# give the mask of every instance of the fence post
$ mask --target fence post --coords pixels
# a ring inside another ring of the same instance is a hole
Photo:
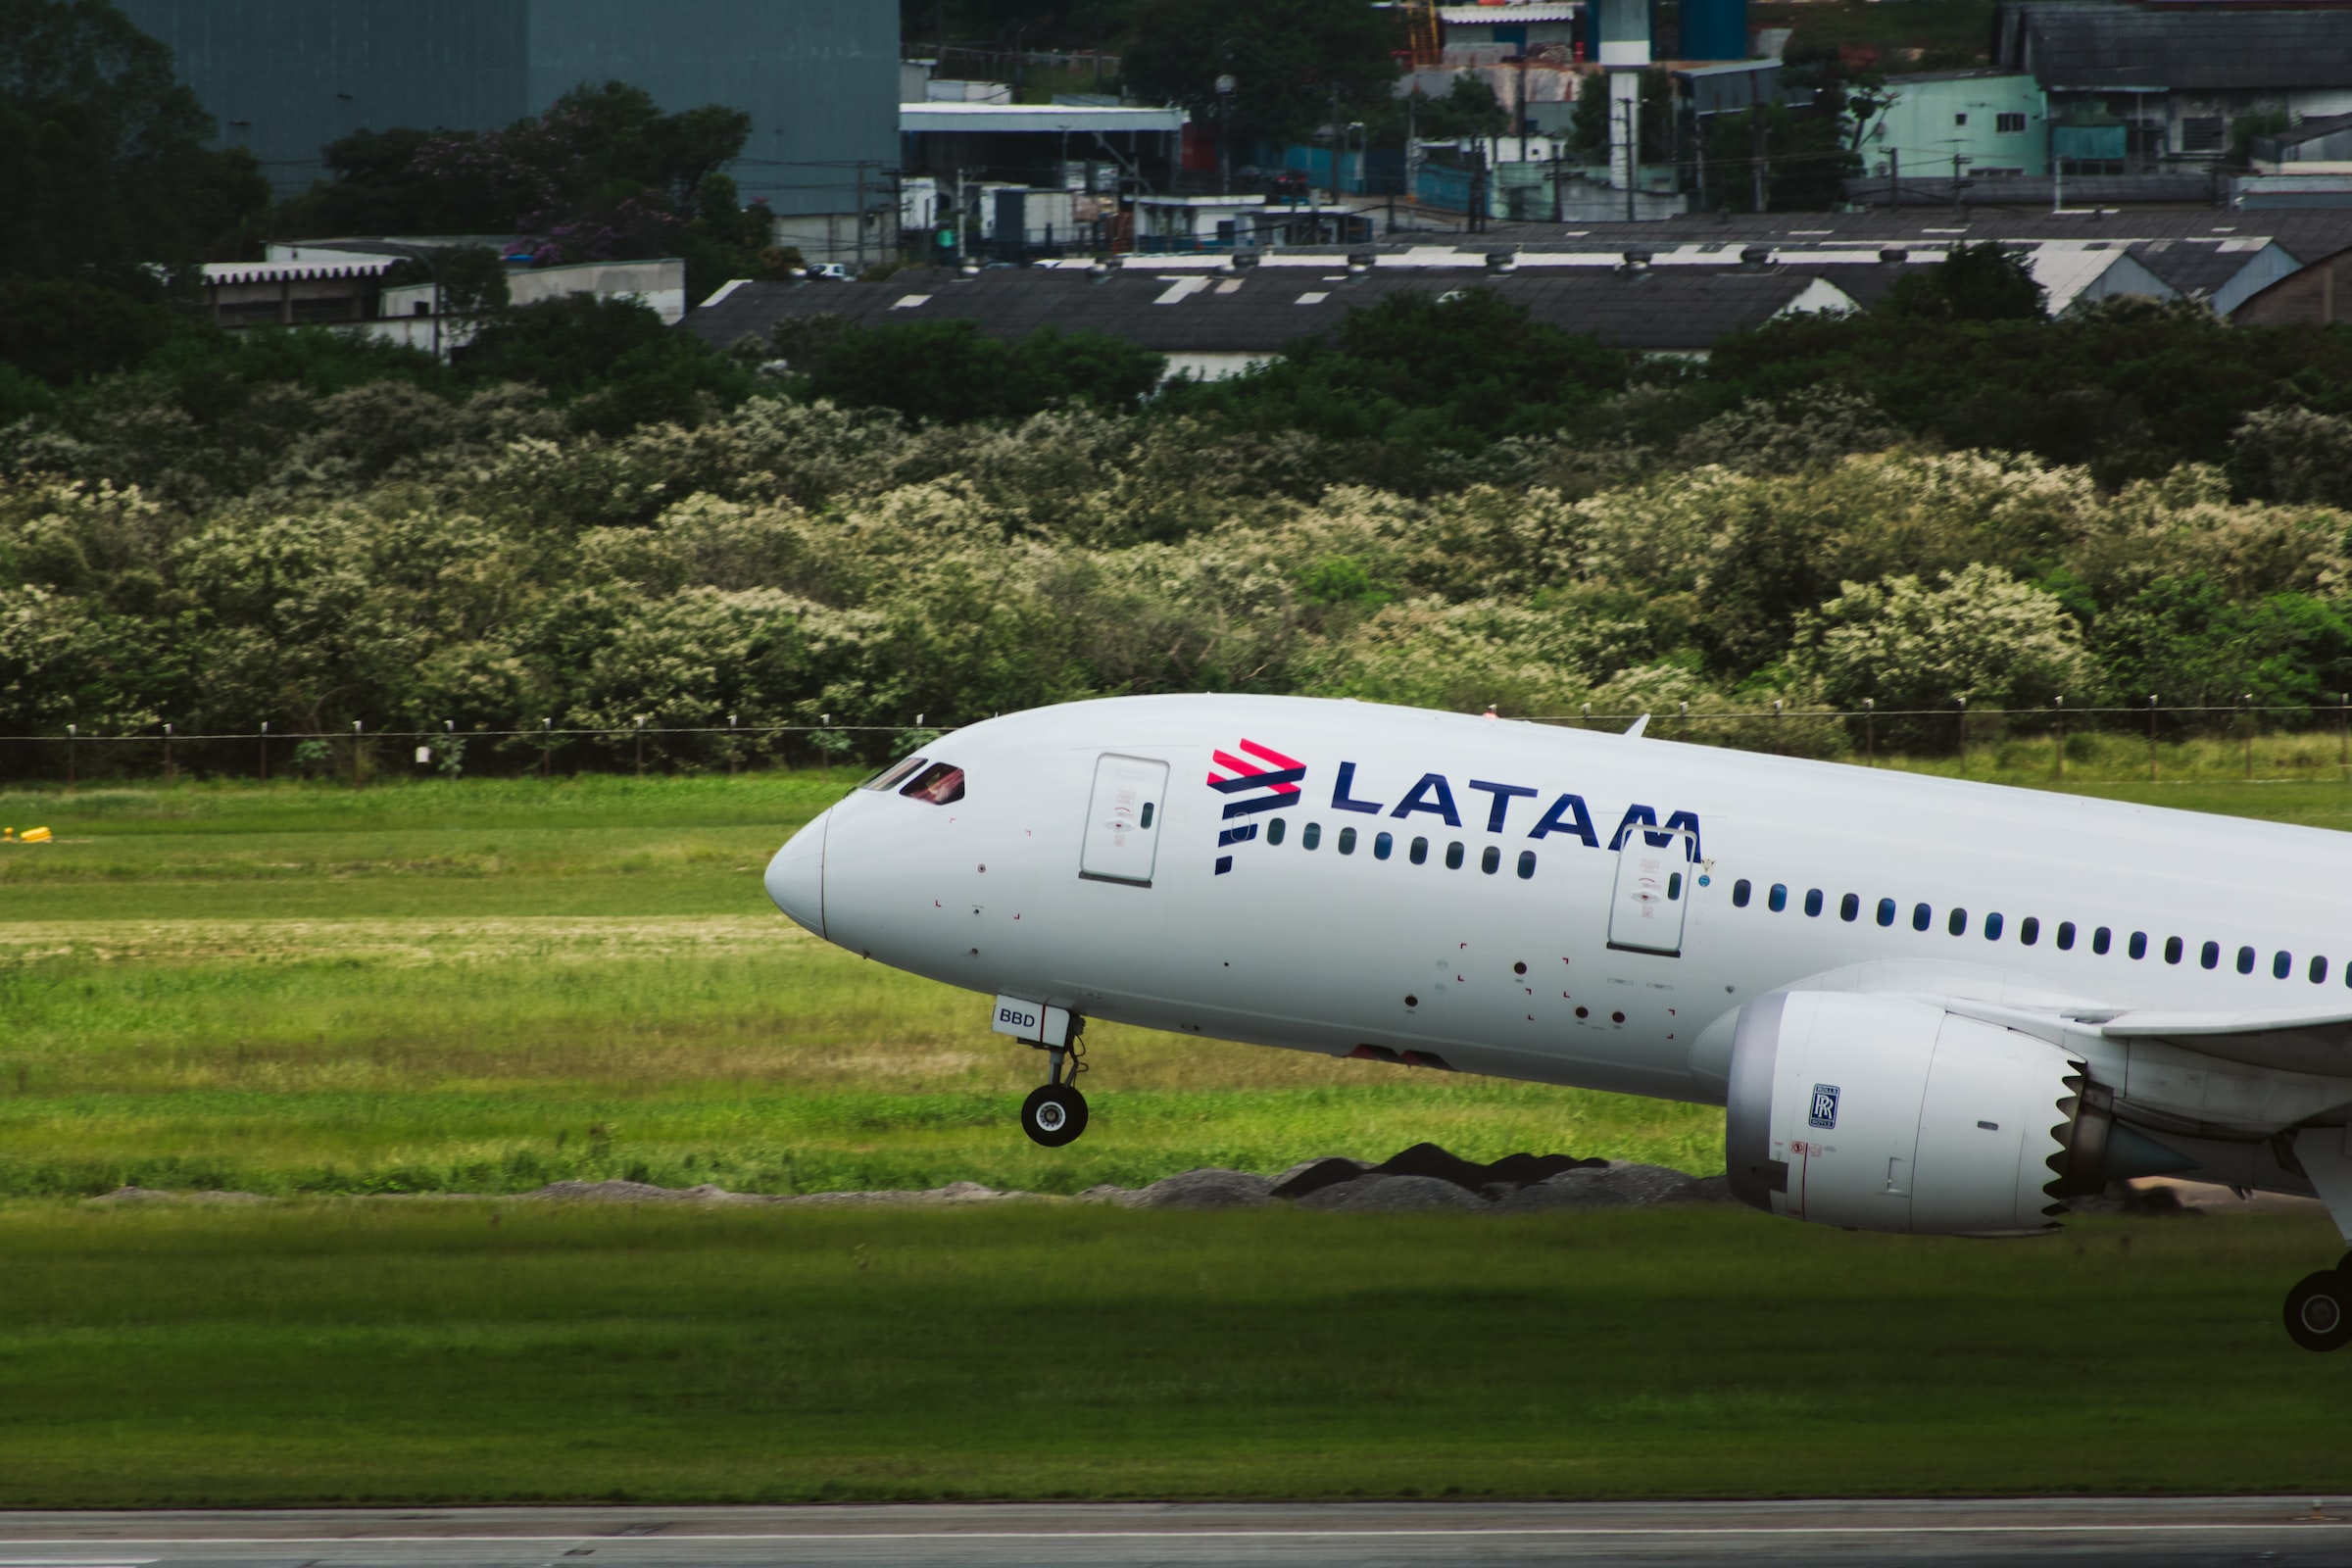
[[[2352,693],[2339,692],[2339,770],[2352,762],[2352,732],[2347,732],[2347,706],[2352,704]]]
[[[77,723],[69,723],[68,753],[69,772],[68,784],[70,793],[77,786]]]
[[[1865,697],[1863,703],[1866,724],[1866,766],[1875,767],[1875,699]]]
[[[1592,721],[1592,705],[1589,701],[1582,705],[1582,711],[1583,727],[1590,729]]]
[[[2055,774],[2056,780],[2063,781],[2065,774],[2065,738],[2063,698],[2062,694],[2054,697],[2053,704],[2055,711],[2056,737]]]
[[[1687,741],[1689,734],[1688,720],[1690,711],[1690,703],[1686,700],[1679,702],[1678,710],[1679,723],[1676,738]]]
[[[267,783],[268,778],[268,746],[270,725],[267,719],[261,721],[258,738],[258,762],[259,782]]]
[[[738,717],[737,713],[729,712],[729,739],[728,743],[729,774],[731,778],[737,776],[739,750],[739,745],[736,733]]]
[[[646,716],[641,714],[635,716],[635,775],[641,779],[644,774],[643,738]]]
[[[173,725],[168,722],[163,725],[164,739],[164,759],[167,788],[175,784],[175,767],[173,748]]]
[[[1781,724],[1785,705],[1783,699],[1775,698],[1772,703],[1772,712],[1774,721],[1772,726],[1773,744],[1773,756],[1784,756],[1784,742]]]
[[[2149,694],[2147,700],[2148,723],[2148,758],[2150,782],[2156,782],[2158,775],[2157,745],[2157,721],[2158,694]]]
[[[1964,779],[1968,772],[1968,758],[1967,700],[1964,696],[1956,699],[1958,712],[1959,773]]]
[[[543,717],[543,780],[552,779],[552,718]]]
[[[353,760],[353,786],[356,790],[363,787],[363,748],[364,726],[363,721],[353,720],[354,739]]]
[[[2244,760],[2244,778],[2251,782],[2253,772],[2254,714],[2252,694],[2244,694],[2241,699],[2244,720],[2243,751]]]

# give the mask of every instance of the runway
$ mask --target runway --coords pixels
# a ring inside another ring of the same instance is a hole
[[[1418,1568],[1422,1565],[1703,1565],[1770,1563],[1913,1563],[1954,1568],[2019,1563],[2153,1567],[2254,1563],[2333,1568],[2352,1562],[2352,1500],[2261,1497],[1611,1503],[1049,1504],[663,1508],[639,1506],[0,1514],[0,1568],[747,1568],[753,1565],[853,1565],[863,1568],[1136,1568],[1152,1565],[1238,1565],[1270,1568]]]

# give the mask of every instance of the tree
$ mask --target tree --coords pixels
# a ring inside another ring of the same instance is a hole
[[[1904,274],[1889,292],[1883,308],[1892,314],[1948,321],[1990,321],[2042,319],[2047,316],[2046,291],[2033,276],[2027,252],[1990,241],[1950,247],[1941,263]]]
[[[1386,104],[1397,70],[1392,51],[1399,46],[1396,15],[1353,0],[1254,0],[1246,6],[1229,0],[1147,0],[1138,13],[1123,66],[1130,88],[1148,99],[1182,105],[1204,117],[1218,110],[1217,76],[1234,75],[1233,131],[1238,137],[1284,141],[1301,139],[1332,119],[1335,95],[1341,120],[1359,119]]]
[[[806,387],[810,396],[854,407],[887,407],[918,418],[956,422],[988,417],[1021,418],[1053,407],[1079,404],[1131,413],[1158,382],[1165,360],[1120,339],[1086,331],[1064,334],[1049,326],[1011,344],[979,332],[970,320],[943,320],[873,327],[848,327],[826,334],[813,352]]]
[[[692,336],[666,328],[653,310],[637,302],[579,293],[504,312],[457,355],[459,367],[469,379],[532,381],[568,405],[573,427],[610,434],[651,421],[698,425],[711,407],[739,403],[751,390],[750,374]]]
[[[0,222],[0,275],[82,279],[153,297],[164,287],[153,269],[184,273],[220,238],[267,205],[268,189],[249,152],[207,148],[216,125],[190,90],[176,81],[169,50],[134,27],[109,0],[0,0],[0,191],[5,191],[6,219]]]

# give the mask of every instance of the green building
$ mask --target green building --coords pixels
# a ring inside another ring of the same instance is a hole
[[[1993,70],[1963,70],[1889,76],[1886,82],[1893,103],[1865,129],[1859,149],[1871,176],[1949,180],[1957,173],[1969,178],[2048,175],[2049,136],[2047,97],[2034,75]]]
[[[755,126],[733,174],[747,200],[764,198],[780,216],[855,212],[858,189],[887,188],[877,172],[898,165],[899,14],[877,0],[117,0],[131,22],[174,51],[180,75],[220,122],[222,143],[250,147],[278,190],[297,191],[324,173],[319,149],[354,130],[408,126],[475,130],[499,127],[538,112],[577,84],[618,79],[643,87],[669,113],[716,102],[751,113]]]

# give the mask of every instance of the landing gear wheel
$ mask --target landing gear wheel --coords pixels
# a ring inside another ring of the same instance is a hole
[[[1049,1084],[1032,1091],[1021,1108],[1021,1128],[1033,1142],[1048,1148],[1058,1148],[1069,1144],[1082,1134],[1087,1124],[1088,1112],[1086,1100],[1075,1088],[1065,1084]]]
[[[2296,1284],[2287,1295],[2283,1312],[2285,1329],[2297,1345],[2312,1351],[2333,1351],[2352,1342],[2352,1276],[2333,1269],[2312,1273]]]

